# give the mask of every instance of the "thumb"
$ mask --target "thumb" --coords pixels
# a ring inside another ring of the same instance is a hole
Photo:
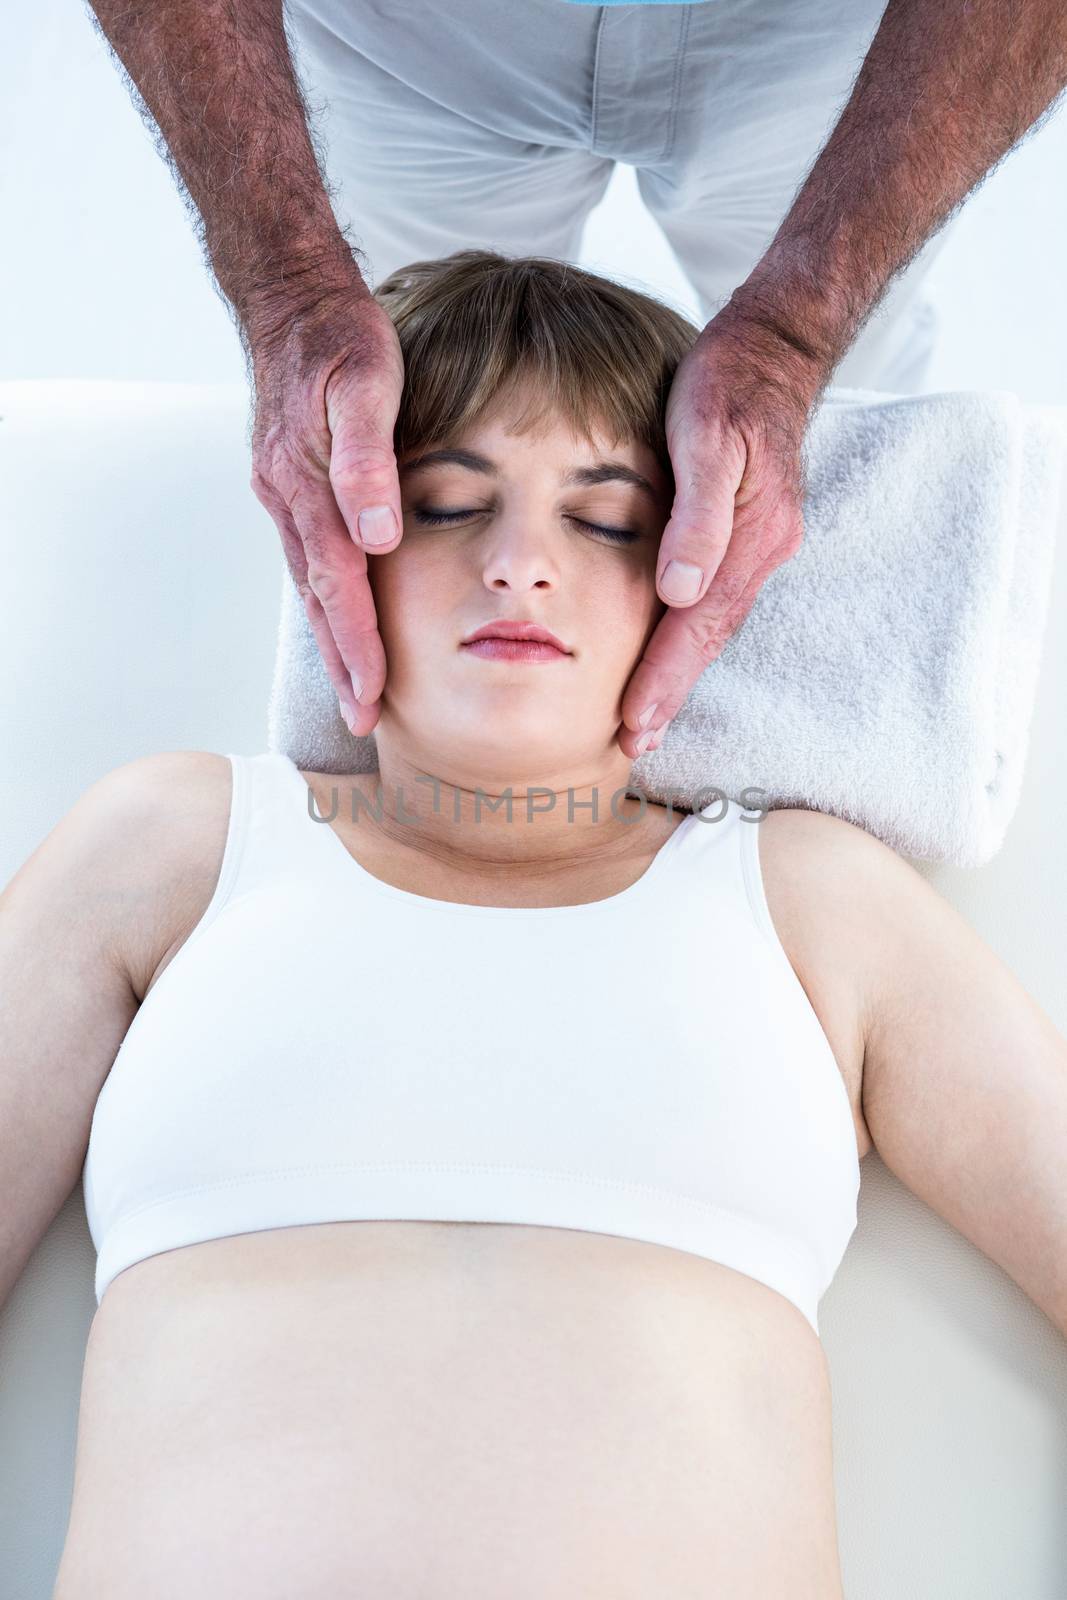
[[[363,380],[358,384],[341,379],[327,395],[327,419],[331,435],[329,478],[333,494],[352,541],[377,553],[395,547],[402,535],[403,523],[400,488],[393,439],[400,397]]]
[[[744,473],[744,462],[738,452],[722,450],[703,459],[698,467],[674,466],[676,489],[671,514],[662,534],[657,569],[657,591],[666,604],[688,606],[702,597],[714,579],[729,545],[733,529],[736,496]]]

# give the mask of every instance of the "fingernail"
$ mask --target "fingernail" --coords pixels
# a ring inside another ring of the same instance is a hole
[[[661,729],[645,731],[636,742],[636,749],[638,754],[643,754],[658,747],[669,725],[667,722]]]
[[[338,702],[339,708],[343,719],[351,732],[353,731],[349,711],[344,702],[339,697]]]
[[[392,509],[387,506],[375,506],[364,509],[359,515],[358,524],[361,540],[367,545],[379,545],[393,540],[397,530],[396,520]]]
[[[656,711],[659,702],[650,705],[642,712],[638,720],[639,727],[644,728]]]
[[[668,564],[659,582],[659,589],[673,601],[683,602],[694,598],[699,591],[703,578],[703,569],[690,563],[672,559]]]
[[[363,694],[363,684],[361,680],[355,672],[350,672],[350,678],[354,695],[357,701],[361,701]]]

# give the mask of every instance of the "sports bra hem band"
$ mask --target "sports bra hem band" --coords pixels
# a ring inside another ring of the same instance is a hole
[[[558,1182],[583,1184],[627,1193],[652,1195],[668,1203],[710,1215],[728,1218],[732,1225],[745,1228],[764,1237],[767,1232],[767,1225],[732,1208],[724,1207],[656,1185],[645,1184],[588,1173],[489,1163],[435,1163],[396,1162],[392,1163],[338,1163],[266,1169],[171,1191],[140,1207],[115,1217],[109,1225],[112,1234],[150,1211],[190,1196],[284,1179],[308,1177],[337,1173],[367,1174],[378,1173],[487,1175],[509,1174]],[[802,1246],[776,1240],[781,1247],[789,1250],[796,1260],[808,1262],[811,1254]]]
[[[659,1244],[729,1267],[776,1289],[800,1309],[818,1333],[816,1307],[828,1275],[827,1264],[802,1240],[739,1212],[654,1187],[586,1174],[494,1164],[397,1162],[280,1169],[169,1194],[111,1224],[97,1261],[97,1301],[117,1274],[149,1256],[220,1238],[342,1221],[485,1221],[606,1234]],[[152,1208],[163,1215],[148,1226],[153,1250],[144,1250],[144,1225]],[[230,1192],[223,1210],[210,1196],[223,1188]]]

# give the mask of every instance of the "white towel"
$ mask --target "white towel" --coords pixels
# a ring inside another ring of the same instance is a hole
[[[1009,393],[946,392],[905,397],[831,388],[811,420],[806,443],[805,537],[799,551],[766,579],[746,620],[699,677],[659,748],[632,763],[631,783],[653,801],[687,810],[710,802],[716,789],[752,809],[801,806],[842,816],[914,858],[980,866],[999,850],[1019,798],[1047,614],[1067,432],[1067,408],[1027,408]],[[268,710],[268,744],[306,770],[341,773],[377,770],[374,734],[355,739],[346,727],[295,586],[285,568],[274,678]]]

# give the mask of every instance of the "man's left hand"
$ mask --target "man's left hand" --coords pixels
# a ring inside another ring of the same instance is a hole
[[[618,743],[633,758],[656,745],[703,669],[716,658],[748,614],[765,579],[798,551],[803,539],[801,451],[809,414],[830,373],[826,364],[768,324],[728,306],[709,323],[676,370],[666,409],[666,438],[675,480],[675,500],[662,536],[657,568],[657,591],[669,607],[654,630],[624,692]]]

